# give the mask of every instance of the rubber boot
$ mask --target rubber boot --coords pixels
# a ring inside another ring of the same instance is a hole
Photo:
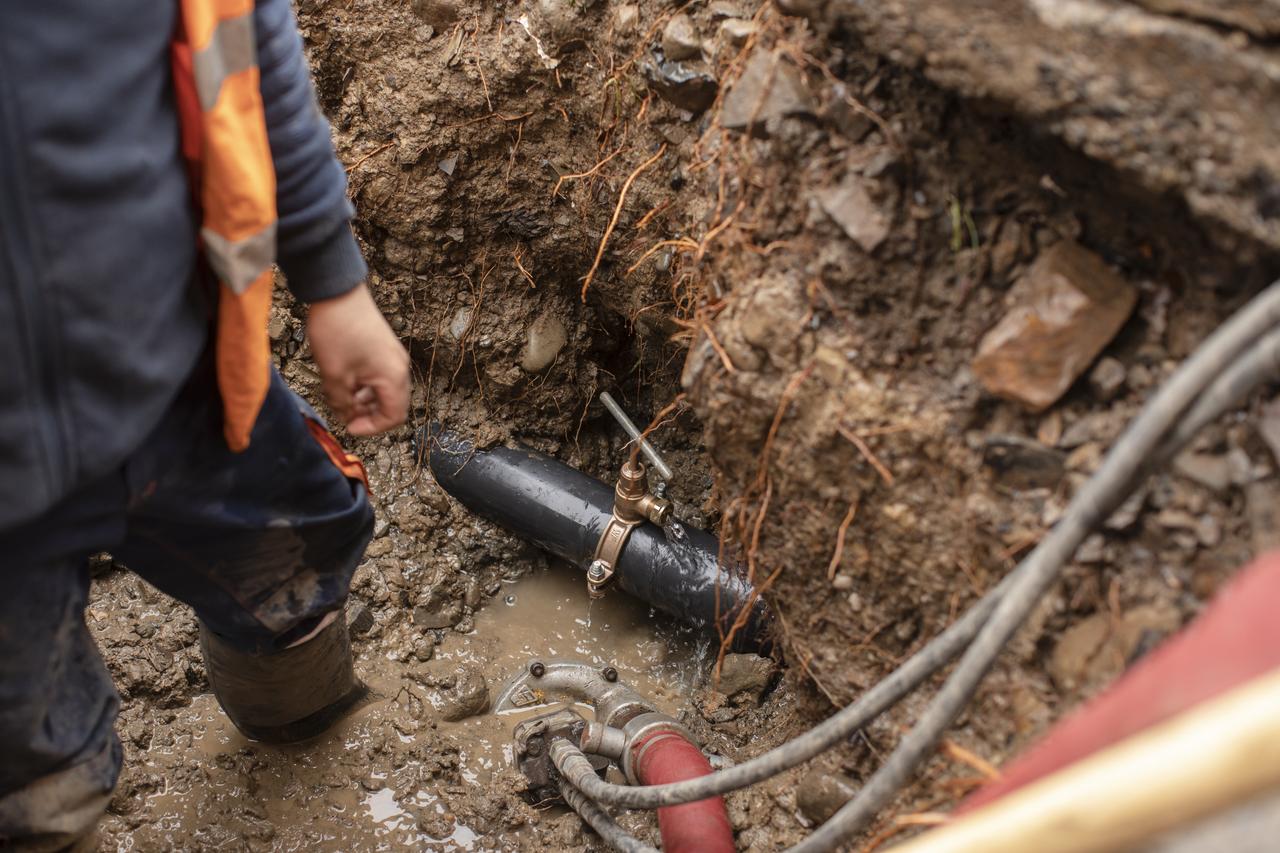
[[[215,697],[235,726],[249,739],[274,744],[294,743],[317,736],[362,702],[369,691],[355,676],[347,624],[341,613],[312,637],[293,647],[267,654],[251,654],[236,649],[201,623],[199,632],[201,649]]]

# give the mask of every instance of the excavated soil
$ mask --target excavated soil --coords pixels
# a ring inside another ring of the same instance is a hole
[[[446,722],[458,702],[472,709],[526,658],[556,651],[615,665],[722,754],[739,761],[780,743],[857,696],[956,617],[1037,542],[1140,404],[1220,319],[1280,269],[1275,255],[1240,233],[1247,269],[1184,206],[990,103],[965,101],[866,47],[838,3],[689,2],[687,28],[667,27],[677,8],[667,3],[302,0],[299,11],[323,106],[348,173],[376,298],[414,357],[412,423],[389,437],[350,443],[367,461],[379,514],[377,534],[353,586],[353,604],[368,611],[354,640],[359,665],[378,697],[336,732],[307,746],[275,751],[241,740],[209,697],[191,616],[124,571],[99,577],[88,617],[122,693],[126,770],[103,831],[105,849],[599,849],[571,813],[528,804],[502,750],[510,722],[484,715]],[[1195,614],[1236,567],[1273,542],[1277,491],[1261,402],[1207,431],[1174,472],[1160,474],[1082,550],[984,685],[941,752],[860,843],[875,847],[898,830],[902,813],[945,810],[1045,728]],[[419,465],[415,429],[440,420],[486,444],[520,441],[606,479],[625,456],[624,437],[594,398],[607,389],[642,422],[677,402],[653,437],[678,474],[669,487],[679,519],[721,532],[776,611],[784,678],[725,697],[714,674],[724,638],[680,630],[642,606],[612,598],[589,607],[578,574],[462,510]],[[1138,306],[1091,372],[1042,413],[989,395],[970,366],[980,340],[1017,296],[1011,287],[1047,249],[1066,240],[1084,246],[1136,290]],[[890,751],[927,697],[909,699],[839,751],[728,799],[740,849],[779,849],[797,841]],[[317,396],[299,309],[281,292],[270,329],[282,372],[304,395]],[[639,813],[625,824],[655,841],[652,818]]]

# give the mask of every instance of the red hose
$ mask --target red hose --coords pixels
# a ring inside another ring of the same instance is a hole
[[[735,853],[733,832],[722,797],[718,796],[687,804],[660,808],[658,814],[663,853]],[[711,774],[712,768],[700,749],[675,730],[663,729],[645,736],[632,746],[637,778],[642,785],[655,785],[683,781]]]

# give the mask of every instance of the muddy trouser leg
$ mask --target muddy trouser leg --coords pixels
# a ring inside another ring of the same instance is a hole
[[[326,617],[340,609],[372,532],[373,514],[363,483],[340,470],[337,444],[321,430],[315,413],[273,372],[270,389],[246,451],[234,454],[226,448],[213,392],[197,384],[179,404],[125,468],[131,494],[126,541],[116,556],[154,586],[193,607],[201,624],[201,644],[214,693],[233,722],[250,738],[278,742],[298,740],[319,732],[364,692],[353,673],[345,620]]]
[[[0,531],[0,849],[37,853],[67,849],[90,834],[107,806],[121,767],[121,748],[112,728],[119,705],[116,691],[85,625],[84,613],[90,582],[86,559],[93,551],[111,547],[124,534],[124,480],[115,476],[76,495],[38,521],[15,530]]]

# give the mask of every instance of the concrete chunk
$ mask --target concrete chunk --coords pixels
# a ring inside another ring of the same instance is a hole
[[[973,363],[973,372],[990,393],[1019,402],[1033,411],[1045,410],[1062,396],[1120,330],[1132,312],[1137,300],[1136,290],[1113,272],[1097,255],[1070,241],[1064,241],[1043,252],[1010,291],[1011,309],[982,339]]]

